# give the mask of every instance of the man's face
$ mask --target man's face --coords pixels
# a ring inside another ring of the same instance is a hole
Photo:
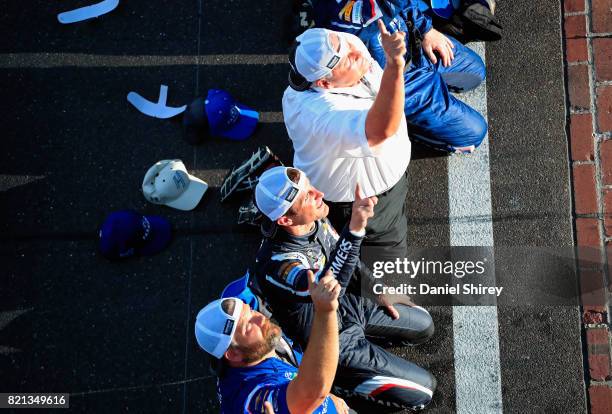
[[[305,190],[300,192],[287,217],[291,219],[293,225],[307,225],[326,217],[329,212],[329,208],[323,200],[324,193],[312,186],[308,178],[305,178]]]
[[[236,344],[235,348],[241,352],[242,362],[247,363],[258,361],[271,352],[275,347],[277,342],[281,335],[281,328],[260,313],[252,310],[248,304],[244,304],[240,316],[233,339]]]
[[[345,44],[348,45],[348,52],[337,64],[332,71],[332,78],[329,82],[331,87],[348,87],[356,85],[370,68],[371,64],[370,60],[352,43],[344,40]],[[340,39],[339,35],[335,33],[330,33],[330,41],[334,50],[340,51]]]

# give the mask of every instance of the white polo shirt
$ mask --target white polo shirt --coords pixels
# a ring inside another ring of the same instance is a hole
[[[402,118],[398,131],[375,148],[369,148],[365,131],[365,123],[368,112],[380,87],[383,71],[376,61],[374,61],[361,40],[352,34],[338,33],[362,50],[372,61],[371,69],[364,77],[369,85],[362,83],[349,88],[316,89],[300,92],[287,87],[282,102],[284,121],[295,151],[294,166],[304,171],[314,186],[323,193],[326,200],[334,202],[344,202],[353,201],[356,183],[359,183],[365,196],[378,195],[388,190],[396,184],[407,169],[410,159],[411,149],[405,117]]]

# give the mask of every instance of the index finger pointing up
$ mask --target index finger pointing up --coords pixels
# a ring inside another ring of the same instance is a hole
[[[377,21],[377,22],[380,33],[384,35],[389,35],[389,33],[386,28],[382,19],[382,18]]]
[[[361,189],[359,183],[356,183],[355,192],[355,200],[359,200],[363,199],[363,193],[362,195]]]

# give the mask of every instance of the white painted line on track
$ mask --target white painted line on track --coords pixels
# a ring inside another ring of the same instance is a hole
[[[10,53],[8,54],[0,54],[0,69],[13,68],[42,68],[65,67],[133,67],[162,66],[201,65],[210,66],[233,65],[254,65],[287,64],[287,56],[279,54],[265,55],[228,54],[224,55],[186,55],[168,56],[146,55],[99,55],[72,53]]]
[[[284,123],[284,120],[282,112],[260,112],[260,117],[259,122],[262,123]]]
[[[454,357],[455,361],[456,404],[457,414],[481,414],[502,413],[501,377],[497,310],[496,306],[453,306]],[[453,156],[448,158],[448,178],[450,241],[451,246],[494,246],[492,219],[491,190],[489,166],[489,146],[487,137],[473,155],[465,156]],[[486,85],[482,85],[474,91],[461,95],[461,99],[476,109],[487,119]],[[485,60],[484,42],[471,46]],[[486,266],[491,270],[491,282],[494,286],[494,263],[490,263]]]

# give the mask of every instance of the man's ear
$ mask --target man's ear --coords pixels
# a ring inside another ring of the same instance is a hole
[[[289,226],[293,225],[291,218],[290,218],[285,215],[282,216],[276,220],[277,225],[282,226]]]
[[[242,354],[239,350],[232,347],[230,347],[224,354],[224,356],[228,361],[233,362],[241,362],[242,360]]]
[[[319,87],[325,89],[331,89],[332,87],[332,86],[329,80],[325,79],[320,79],[313,82],[313,84],[314,86]]]

